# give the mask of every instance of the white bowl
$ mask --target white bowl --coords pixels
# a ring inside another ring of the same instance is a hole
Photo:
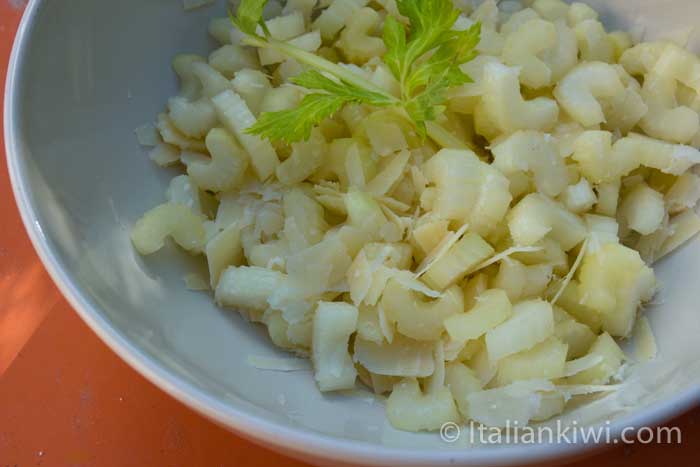
[[[594,446],[579,443],[497,446],[471,445],[465,440],[452,444],[441,442],[436,434],[412,434],[396,431],[386,423],[382,405],[358,395],[320,395],[309,373],[264,372],[246,364],[249,355],[278,355],[263,330],[244,322],[237,313],[217,309],[208,295],[185,290],[182,277],[190,268],[202,265],[171,248],[145,260],[134,253],[128,238],[128,227],[146,210],[162,201],[169,174],[151,163],[137,144],[132,130],[153,118],[177,88],[169,62],[176,52],[206,53],[213,45],[206,32],[209,17],[224,14],[224,5],[185,13],[179,0],[31,0],[21,24],[11,60],[5,100],[5,134],[9,167],[18,204],[30,237],[52,277],[79,314],[113,350],[156,385],[208,417],[261,444],[316,464],[419,465],[514,465],[578,455]],[[660,346],[660,359],[634,368],[625,390],[568,415],[565,419],[594,424],[610,419],[613,436],[625,427],[655,424],[681,412],[700,397],[700,320],[698,315],[700,264],[700,243],[695,240],[656,267],[663,289],[661,303],[648,312]],[[677,33],[700,17],[700,2],[689,0],[597,0],[587,2],[600,9],[609,26],[646,31],[646,37]]]

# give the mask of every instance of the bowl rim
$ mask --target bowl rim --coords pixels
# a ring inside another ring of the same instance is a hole
[[[555,461],[588,454],[602,445],[584,442],[500,446],[453,449],[423,449],[407,450],[334,437],[302,428],[297,429],[282,425],[223,402],[168,370],[140,349],[108,321],[97,306],[90,302],[76,284],[75,278],[52,249],[42,230],[26,173],[25,161],[30,158],[20,142],[22,133],[20,91],[25,59],[24,51],[31,39],[36,17],[47,0],[30,0],[22,17],[14,42],[8,67],[4,99],[4,133],[7,164],[14,196],[24,225],[35,250],[54,282],[75,311],[112,351],[148,380],[182,403],[215,422],[260,445],[303,459],[327,460],[379,466],[403,465],[410,466],[474,465],[489,466],[521,465],[547,461]],[[676,396],[645,407],[637,413],[623,416],[610,423],[610,432],[613,438],[618,438],[625,427],[653,426],[664,422],[694,406],[700,398],[700,386],[691,386]]]

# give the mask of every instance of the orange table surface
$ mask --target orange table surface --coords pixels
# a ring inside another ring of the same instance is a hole
[[[94,335],[58,292],[32,248],[19,217],[11,191],[4,156],[0,163],[0,218],[4,222],[0,232],[0,466],[238,466],[242,467],[268,465],[293,467],[305,465],[245,441],[198,415],[151,384],[124,363]],[[700,408],[668,423],[681,428],[684,443],[617,446],[573,464],[579,466],[617,466],[698,465],[700,450]],[[4,89],[4,77],[11,44],[21,13],[18,0],[0,0],[0,89]],[[5,147],[0,134],[0,149]]]

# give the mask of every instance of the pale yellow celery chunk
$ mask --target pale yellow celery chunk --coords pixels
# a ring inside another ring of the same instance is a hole
[[[521,200],[508,214],[508,223],[511,234],[516,244],[521,245],[532,245],[547,237],[559,242],[564,250],[568,251],[583,240],[587,234],[587,230],[582,220],[576,215],[567,210],[564,206],[540,194],[530,194]]]
[[[666,214],[663,196],[662,194],[654,190],[644,183],[640,183],[623,197],[619,210],[618,217],[624,220],[629,228],[643,235],[648,235],[660,228]]]
[[[447,331],[451,338],[458,341],[465,341],[479,338],[487,332],[497,326],[510,317],[512,308],[509,300],[504,291],[497,289],[492,289],[483,292],[476,297],[476,305],[465,313],[453,315],[447,318],[444,324]]]
[[[169,116],[174,126],[187,137],[196,139],[200,139],[217,124],[217,119],[215,111],[209,99],[203,98],[193,102],[189,101],[185,98],[177,96],[172,98],[168,102]]]
[[[467,233],[458,241],[440,258],[432,264],[422,277],[426,284],[437,289],[442,290],[458,282],[476,266],[489,257],[494,254],[494,249],[484,240],[479,235],[472,233]]]
[[[581,303],[598,311],[602,319],[602,328],[613,336],[626,337],[631,331],[639,307],[641,303],[650,299],[654,293],[656,281],[653,270],[645,265],[637,252],[624,246],[613,243],[604,244],[597,252],[586,254],[579,272],[579,277],[581,292]]]
[[[385,311],[389,320],[396,323],[398,332],[408,337],[419,340],[437,340],[444,330],[444,320],[450,316],[464,311],[462,290],[457,286],[453,286],[445,291],[442,297],[431,301],[425,301],[418,293],[403,287],[398,281],[391,279],[385,289],[380,304]]]
[[[482,117],[488,119],[494,127],[492,135],[485,135],[491,137],[501,134],[508,134],[518,130],[530,129],[544,131],[548,130],[555,125],[559,115],[559,109],[556,102],[550,98],[540,97],[530,100],[525,100],[520,92],[519,73],[518,68],[509,67],[499,63],[488,63],[484,68],[482,107],[478,114],[483,113]]]
[[[555,379],[564,376],[567,356],[568,346],[556,337],[551,337],[543,342],[528,350],[501,359],[498,363],[498,369],[495,379],[495,386],[503,386],[519,380],[538,379]]]
[[[518,131],[502,141],[497,142],[491,149],[494,156],[494,161],[493,165],[507,175],[522,171],[532,173],[538,191],[548,196],[558,196],[566,187],[566,167],[563,160],[560,156],[554,143],[541,132],[531,131]]]
[[[516,304],[513,308],[513,314],[509,319],[486,333],[486,344],[490,361],[497,361],[508,356],[531,348],[551,336],[554,331],[554,319],[551,305],[541,300],[531,300]]]
[[[386,412],[389,420],[395,428],[411,431],[437,430],[446,422],[459,422],[460,416],[451,393],[447,387],[443,387],[433,393],[429,392],[423,393],[415,378],[406,378],[395,385],[393,390],[387,401]]]
[[[215,296],[218,303],[225,306],[240,307],[257,310],[264,310],[268,308],[268,299],[274,290],[282,285],[286,279],[286,275],[280,272],[261,267],[239,266],[232,266],[223,271],[220,277]]]
[[[530,420],[541,414],[543,400],[546,394],[550,393],[557,388],[549,381],[537,380],[518,381],[506,386],[470,393],[467,397],[470,412],[470,416],[473,420],[492,427],[521,426],[527,425]]]
[[[558,84],[553,93],[559,103],[575,121],[586,127],[601,123],[606,120],[599,99],[612,97],[624,92],[624,87],[615,69],[607,63],[593,61],[579,65],[569,72]]]
[[[446,370],[445,379],[446,385],[450,390],[459,410],[464,420],[470,419],[469,412],[469,407],[468,394],[479,391],[482,387],[481,382],[472,370],[462,363],[458,362],[454,362],[446,366]]]
[[[439,218],[454,220],[469,224],[470,229],[480,234],[487,234],[503,219],[512,198],[508,189],[508,181],[499,170],[481,161],[472,151],[464,150],[442,149],[423,166],[423,171],[430,182],[434,184],[437,190],[433,209]]]
[[[520,74],[520,81],[526,86],[535,89],[549,85],[552,77],[552,71],[539,55],[556,44],[557,38],[557,29],[551,22],[536,18],[522,24],[518,29],[506,36],[503,48],[503,59],[507,65],[521,67]]]
[[[433,343],[417,341],[397,335],[391,342],[374,342],[360,338],[356,338],[354,344],[354,360],[373,373],[380,375],[410,377],[427,377],[433,374],[435,366],[433,355]]]
[[[374,57],[383,55],[386,51],[386,47],[381,37],[371,35],[371,33],[377,26],[381,19],[380,15],[374,9],[367,7],[363,7],[353,14],[346,23],[346,27],[341,31],[340,38],[336,44],[351,63],[362,64]]]
[[[240,265],[243,258],[240,237],[240,225],[233,224],[212,238],[206,245],[205,252],[207,260],[210,278],[210,285],[214,290],[217,285],[221,274],[227,266]]]
[[[167,203],[152,209],[136,222],[131,231],[131,239],[137,251],[145,255],[154,253],[163,247],[166,237],[172,237],[175,242],[184,249],[192,251],[199,251],[203,247],[206,235],[203,223],[203,218],[184,205]]]
[[[354,388],[357,373],[348,350],[348,343],[351,335],[356,331],[358,311],[354,306],[345,303],[329,302],[319,302],[313,320],[312,355],[314,370],[314,377],[321,391],[331,391]]]
[[[211,160],[206,163],[200,162],[192,162],[187,167],[187,172],[197,185],[203,189],[215,191],[227,191],[240,186],[245,176],[245,172],[249,164],[249,156],[236,142],[228,132],[220,128],[214,128],[207,134],[206,141],[207,148],[211,156]]]
[[[601,357],[602,361],[594,367],[567,378],[569,384],[608,384],[620,367],[625,359],[625,355],[612,337],[607,333],[602,333],[593,344],[589,352],[590,355],[596,355]]]
[[[567,353],[567,359],[578,358],[584,356],[588,351],[596,337],[588,326],[575,320],[561,308],[554,307],[555,327],[554,333],[556,337],[568,346]]]
[[[231,90],[226,90],[212,99],[220,120],[228,130],[232,132],[251,157],[251,164],[259,180],[264,181],[273,174],[279,162],[278,156],[269,141],[262,139],[256,135],[247,134],[246,130],[256,122],[255,117],[240,96]]]

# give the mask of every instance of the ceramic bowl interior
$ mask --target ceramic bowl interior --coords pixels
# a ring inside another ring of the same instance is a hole
[[[207,34],[208,19],[225,14],[223,4],[184,13],[180,1],[162,0],[31,0],[18,39],[8,83],[6,106],[6,138],[11,172],[19,205],[31,236],[51,274],[83,318],[122,357],[166,391],[210,417],[265,444],[319,464],[329,460],[380,465],[517,464],[581,452],[585,445],[473,446],[465,450],[466,441],[449,445],[434,434],[410,434],[393,430],[385,420],[383,406],[366,393],[320,395],[309,372],[260,371],[247,363],[248,356],[283,356],[271,344],[263,328],[246,323],[237,313],[216,308],[209,295],[185,290],[183,276],[204,264],[170,247],[144,260],[133,251],[128,236],[130,225],[148,209],[164,201],[165,187],[175,171],[156,168],[136,142],[133,129],[153,119],[178,87],[169,63],[176,53],[189,52],[206,55],[215,45]],[[648,311],[660,348],[659,360],[633,368],[628,384],[615,395],[576,410],[564,418],[589,424],[613,419],[613,430],[629,424],[654,423],[678,412],[700,394],[700,322],[699,315],[700,241],[693,241],[657,266],[662,295]],[[597,0],[586,2],[599,9],[608,26],[643,32],[646,38],[682,36],[700,16],[700,2],[689,0]],[[700,41],[692,41],[697,52]]]

